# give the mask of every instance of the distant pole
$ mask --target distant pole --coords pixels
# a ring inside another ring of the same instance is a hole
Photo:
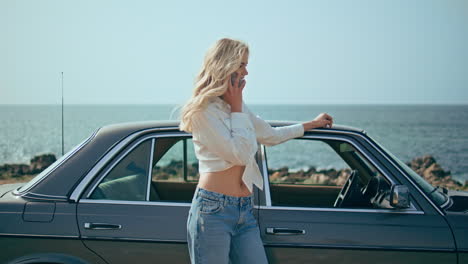
[[[63,91],[64,85],[63,86],[64,82],[63,72],[61,72],[61,124],[62,128],[61,128],[62,146],[62,157],[64,154],[64,89]]]

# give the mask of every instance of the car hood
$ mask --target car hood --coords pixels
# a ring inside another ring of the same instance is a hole
[[[25,184],[26,183],[16,183],[12,184],[4,184],[0,185],[0,198],[4,196],[7,193]]]

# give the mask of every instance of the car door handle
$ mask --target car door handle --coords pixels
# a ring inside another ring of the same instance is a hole
[[[84,226],[85,229],[100,230],[108,230],[121,229],[122,227],[122,226],[117,224],[99,223],[85,223]]]
[[[277,235],[301,235],[305,234],[305,230],[293,229],[285,228],[270,227],[266,228],[266,234]]]

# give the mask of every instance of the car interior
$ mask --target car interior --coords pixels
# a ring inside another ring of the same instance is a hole
[[[351,173],[343,186],[314,185],[304,184],[270,184],[272,204],[278,206],[310,207],[343,208],[390,208],[388,200],[391,185],[377,170],[366,161],[362,155],[349,144],[336,140],[321,140],[333,149],[351,169]]]
[[[282,184],[280,185],[270,184],[270,192],[273,205],[279,206],[312,207],[330,207],[353,208],[390,208],[388,201],[390,186],[389,182],[372,167],[350,144],[335,140],[324,140],[352,169],[350,176],[344,186],[307,185],[293,184]],[[158,180],[153,177],[152,186],[160,200],[166,201],[183,202],[190,202],[192,198],[197,182],[187,180],[186,177],[181,181]],[[183,138],[164,138],[164,140],[157,140],[152,167],[157,164],[160,158],[164,156],[167,151]]]

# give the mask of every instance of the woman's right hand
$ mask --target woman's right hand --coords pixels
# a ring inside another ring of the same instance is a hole
[[[315,128],[320,128],[322,127],[327,128],[331,128],[333,125],[333,118],[329,115],[326,113],[320,113],[314,120],[307,122],[303,123],[305,130],[307,130]]]
[[[237,74],[237,76],[234,82],[233,86],[231,82],[231,78],[230,74],[226,79],[225,81],[226,81],[228,85],[228,89],[226,91],[223,95],[223,99],[231,106],[231,112],[242,112],[242,92],[246,84],[245,80],[239,85],[240,78],[240,74]]]

